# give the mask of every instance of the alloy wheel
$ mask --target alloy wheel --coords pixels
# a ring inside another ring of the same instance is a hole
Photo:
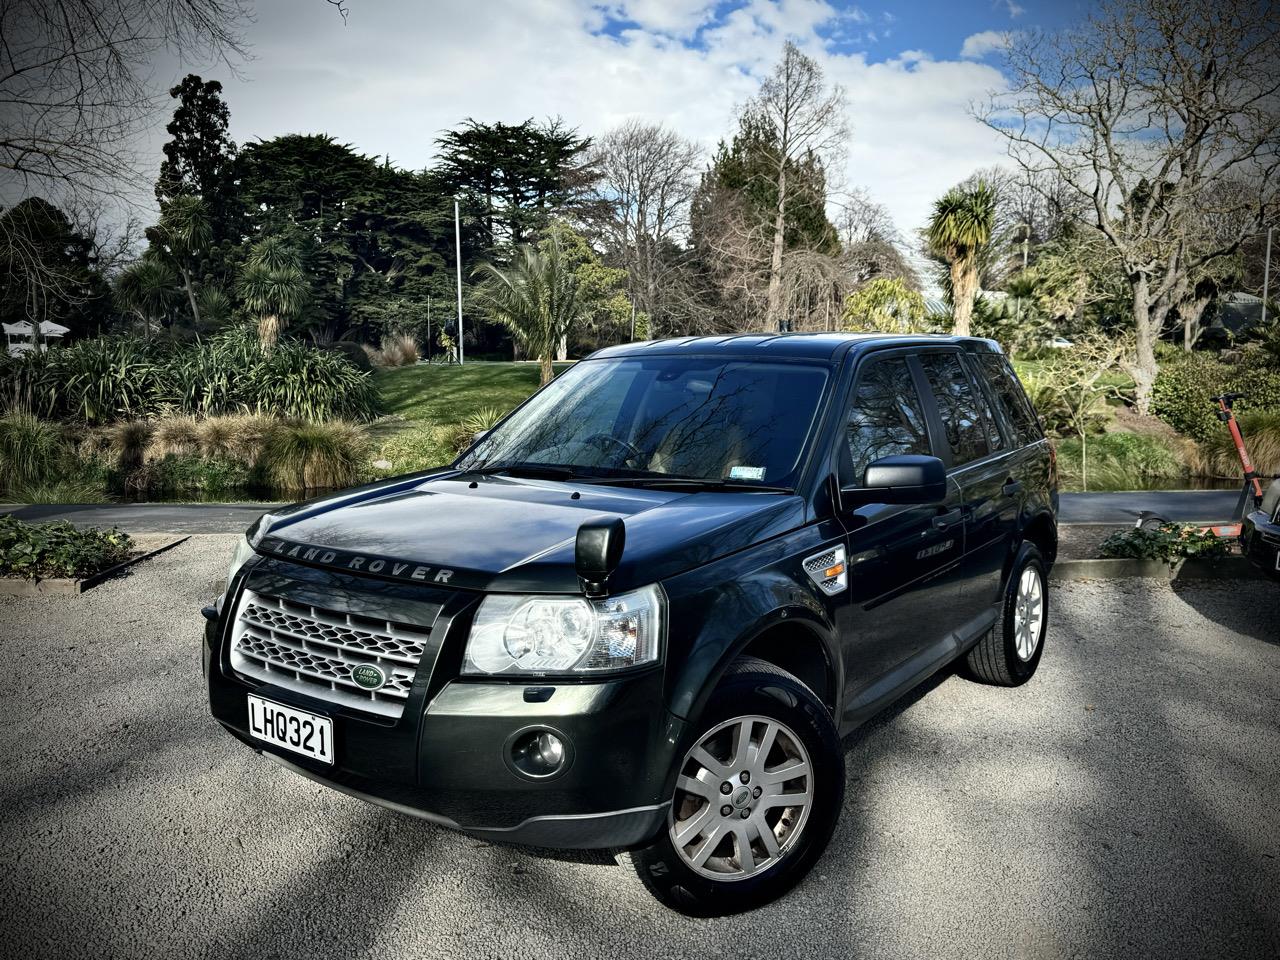
[[[1028,566],[1021,573],[1014,602],[1014,613],[1013,624],[1016,653],[1022,661],[1027,662],[1031,660],[1039,645],[1043,631],[1044,621],[1044,601],[1042,580],[1039,571],[1033,566]]]
[[[734,881],[756,876],[774,866],[796,843],[805,826],[814,796],[813,770],[809,755],[800,738],[786,725],[765,716],[741,716],[714,726],[685,756],[677,782],[669,829],[671,841],[682,860],[700,875],[722,881]]]

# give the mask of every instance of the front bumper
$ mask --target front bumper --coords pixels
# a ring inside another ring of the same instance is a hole
[[[1280,582],[1280,525],[1261,510],[1256,510],[1246,515],[1243,520],[1240,539],[1242,551],[1247,558],[1264,573]]]
[[[456,675],[469,617],[441,616],[442,646],[432,665],[425,657],[402,717],[394,721],[235,674],[223,647],[228,625],[226,614],[207,623],[204,656],[211,714],[238,739],[292,771],[356,797],[489,840],[562,849],[623,848],[642,844],[665,826],[669,797],[667,779],[684,724],[664,708],[662,669],[599,682],[513,682],[461,680]],[[250,693],[332,719],[335,761],[332,767],[289,752],[249,735],[246,697]],[[570,746],[567,764],[551,778],[534,780],[518,774],[508,761],[513,735],[533,727],[551,730]]]

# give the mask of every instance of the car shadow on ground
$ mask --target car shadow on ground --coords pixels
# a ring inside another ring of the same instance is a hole
[[[1172,581],[1173,592],[1190,607],[1203,616],[1243,636],[1280,646],[1280,583],[1260,578],[1243,578],[1237,581],[1217,582],[1176,580]]]

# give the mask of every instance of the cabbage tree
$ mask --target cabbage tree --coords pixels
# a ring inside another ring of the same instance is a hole
[[[934,212],[925,233],[926,240],[933,251],[946,260],[950,271],[950,293],[953,309],[953,333],[963,336],[969,336],[974,302],[978,287],[980,252],[990,242],[995,222],[997,197],[995,190],[984,181],[980,180],[970,189],[955,187],[935,203]]]
[[[260,341],[264,352],[270,351],[278,341],[281,331],[301,313],[307,302],[309,290],[299,254],[282,237],[266,237],[253,245],[239,280],[239,292],[246,308],[257,317]]]

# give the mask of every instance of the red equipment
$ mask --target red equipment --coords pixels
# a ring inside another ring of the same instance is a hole
[[[1254,508],[1261,504],[1263,497],[1263,489],[1261,477],[1256,471],[1247,450],[1243,436],[1233,411],[1233,403],[1246,395],[1239,393],[1226,393],[1210,399],[1218,405],[1218,419],[1225,423],[1230,433],[1243,469],[1243,484],[1239,499],[1230,521],[1222,524],[1209,524],[1198,527],[1198,533],[1210,532],[1219,537],[1239,538],[1241,532],[1241,522],[1252,499]],[[1169,521],[1154,512],[1142,510],[1135,525],[1141,529],[1154,529]]]

